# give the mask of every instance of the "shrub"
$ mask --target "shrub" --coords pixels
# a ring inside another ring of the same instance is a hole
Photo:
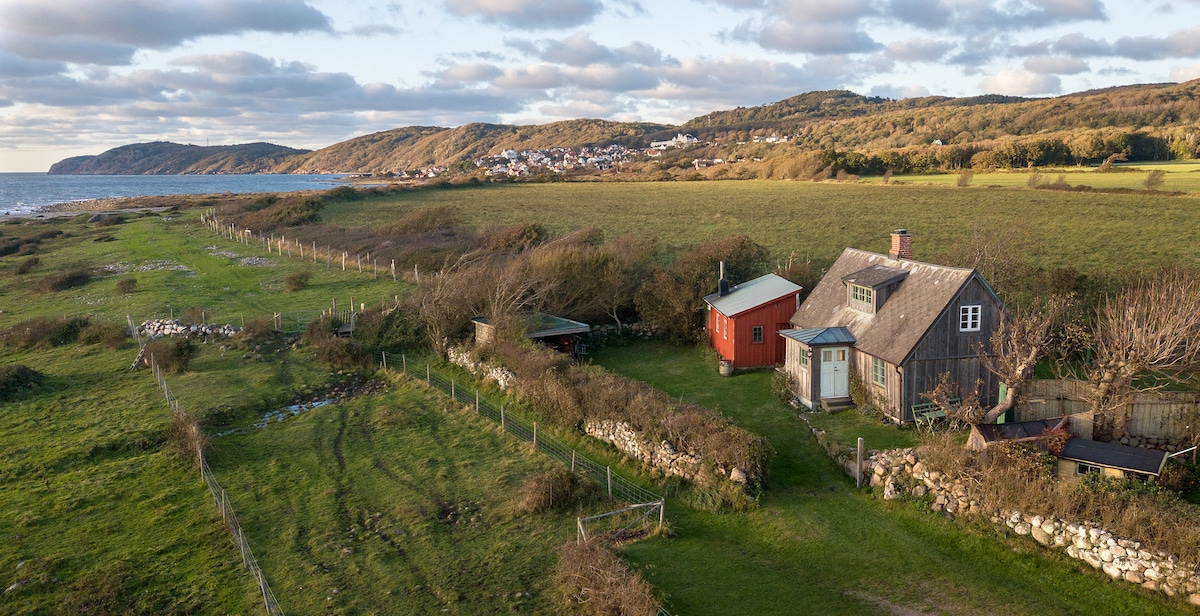
[[[654,594],[653,588],[625,563],[608,547],[597,541],[578,543],[572,540],[561,545],[558,550],[558,562],[555,569],[555,581],[562,598],[566,603],[579,606],[586,615],[609,616],[619,614],[625,616],[656,616],[661,608],[661,604]]]
[[[190,340],[186,338],[160,338],[148,343],[144,351],[148,362],[151,357],[163,372],[176,374],[184,372],[188,369],[190,362],[198,352],[198,347]]]
[[[6,343],[10,346],[23,349],[44,348],[50,346],[59,346],[77,341],[81,331],[90,324],[86,318],[53,319],[40,317],[20,322],[5,330],[3,336]]]
[[[91,274],[87,269],[77,268],[68,271],[52,275],[45,278],[41,279],[34,283],[33,287],[35,291],[45,293],[65,290],[82,286],[90,280]]]
[[[128,337],[127,327],[123,324],[110,322],[93,323],[81,330],[78,336],[78,341],[82,344],[102,344],[111,350],[120,349],[125,343]]]
[[[359,191],[352,186],[342,185],[327,191],[324,196],[326,200],[354,201],[358,201],[363,198]]]
[[[961,187],[965,187],[970,185],[973,179],[973,171],[968,168],[964,168],[959,173],[956,182],[957,186]]]
[[[15,272],[18,275],[24,275],[29,273],[40,264],[40,259],[37,257],[29,257],[21,262]]]
[[[21,364],[0,365],[0,402],[7,402],[16,400],[38,386],[44,380],[44,375],[39,372]]]
[[[136,278],[130,277],[119,280],[116,284],[116,289],[119,293],[127,295],[136,292],[137,282]]]
[[[303,290],[308,286],[311,276],[309,272],[304,271],[289,274],[285,279],[285,287],[290,292],[297,292]]]
[[[38,243],[29,242],[21,245],[17,251],[17,254],[23,256],[31,255],[37,252],[38,247]]]
[[[439,230],[447,230],[461,225],[461,216],[456,207],[445,205],[441,205],[408,213],[398,220],[383,227],[380,232],[384,235],[410,235],[427,233]]]
[[[125,221],[124,217],[117,215],[113,215],[105,215],[95,220],[94,224],[99,227],[117,226],[124,223]]]
[[[311,347],[318,360],[323,364],[332,369],[360,369],[368,367],[371,362],[368,354],[359,342],[351,338],[342,338],[336,335],[337,330],[342,324],[340,320],[325,317],[309,324],[302,340]]]
[[[360,315],[355,327],[355,339],[360,341],[364,347],[372,352],[385,351],[400,351],[408,349],[425,349],[426,334],[423,323],[412,310],[398,309],[387,313],[380,311],[369,311]]]
[[[192,307],[183,311],[181,318],[182,323],[190,325],[201,325],[206,323],[210,311],[203,307]]]
[[[532,476],[523,485],[517,509],[524,513],[536,513],[556,509],[566,509],[576,505],[593,501],[599,497],[600,491],[599,484],[576,477],[562,467]]]
[[[234,337],[234,341],[240,346],[244,348],[248,348],[254,345],[263,343],[274,337],[276,333],[273,320],[265,317],[252,319],[244,324],[242,328]]]

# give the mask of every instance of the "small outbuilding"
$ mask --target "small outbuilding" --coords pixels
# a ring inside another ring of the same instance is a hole
[[[525,337],[537,341],[558,351],[576,358],[587,353],[586,343],[587,337],[591,331],[590,325],[569,319],[540,313],[525,313],[516,316],[525,323]],[[471,318],[475,328],[475,345],[487,344],[496,339],[496,328],[484,315]]]
[[[1073,438],[1068,441],[1061,452],[1057,455],[1059,459],[1057,473],[1058,479],[1075,480],[1090,473],[1101,473],[1106,476],[1115,477],[1135,477],[1144,479],[1160,476],[1169,454],[1163,451],[1127,446],[1116,443],[1096,441],[1079,438]]]
[[[772,273],[729,288],[724,276],[723,262],[718,292],[704,297],[708,307],[707,326],[711,344],[723,361],[727,361],[732,368],[749,368],[778,365],[784,361],[785,345],[778,332],[791,328],[789,319],[798,307],[802,287]]]
[[[969,450],[980,452],[997,443],[1004,442],[1029,442],[1036,441],[1048,432],[1067,426],[1068,418],[1064,417],[1015,423],[997,424],[985,424],[973,425],[966,445]]]

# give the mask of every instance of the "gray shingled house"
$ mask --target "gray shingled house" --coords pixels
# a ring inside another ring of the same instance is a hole
[[[897,422],[913,421],[913,406],[928,402],[921,396],[936,387],[943,374],[949,374],[965,397],[976,391],[982,404],[996,401],[1000,383],[981,363],[979,353],[990,353],[990,340],[1005,307],[976,270],[942,266],[912,260],[912,236],[903,228],[892,234],[892,250],[887,256],[847,247],[791,318],[792,329],[781,331],[786,346],[784,370],[789,375],[793,392],[806,405],[813,408],[823,401],[834,406],[849,404],[850,368],[855,367],[866,387],[878,395],[889,415]]]

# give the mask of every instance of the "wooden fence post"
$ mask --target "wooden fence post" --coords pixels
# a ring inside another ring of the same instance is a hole
[[[430,368],[430,364],[427,363],[427,384],[431,384]]]
[[[391,274],[394,282],[396,282],[396,274],[395,259],[391,259]]]
[[[571,472],[575,472],[576,453],[577,452],[573,449],[571,453],[571,464],[570,468]]]
[[[536,420],[533,424],[533,432],[532,443],[535,450],[537,449],[537,423]]]
[[[405,374],[407,373],[406,356],[406,354],[402,354],[402,373]]]
[[[500,411],[500,421],[502,430],[506,429],[505,423],[505,408],[502,404]]]
[[[608,497],[612,500],[612,481],[611,466],[606,466],[607,485],[608,491]]]
[[[479,391],[480,390],[476,389],[475,394],[475,409],[478,414],[480,410],[480,398]]]
[[[856,482],[856,487],[861,488],[863,481],[863,466],[864,444],[864,439],[860,436],[857,440],[857,457],[856,470],[855,474]]]
[[[382,366],[383,370],[387,371],[386,351],[382,351]]]

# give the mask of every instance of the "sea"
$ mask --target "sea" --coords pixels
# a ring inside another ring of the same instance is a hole
[[[55,204],[105,198],[186,194],[269,193],[308,190],[325,190],[337,186],[342,175],[283,175],[261,174],[233,175],[69,175],[38,173],[0,173],[0,216],[35,216],[39,210]]]

